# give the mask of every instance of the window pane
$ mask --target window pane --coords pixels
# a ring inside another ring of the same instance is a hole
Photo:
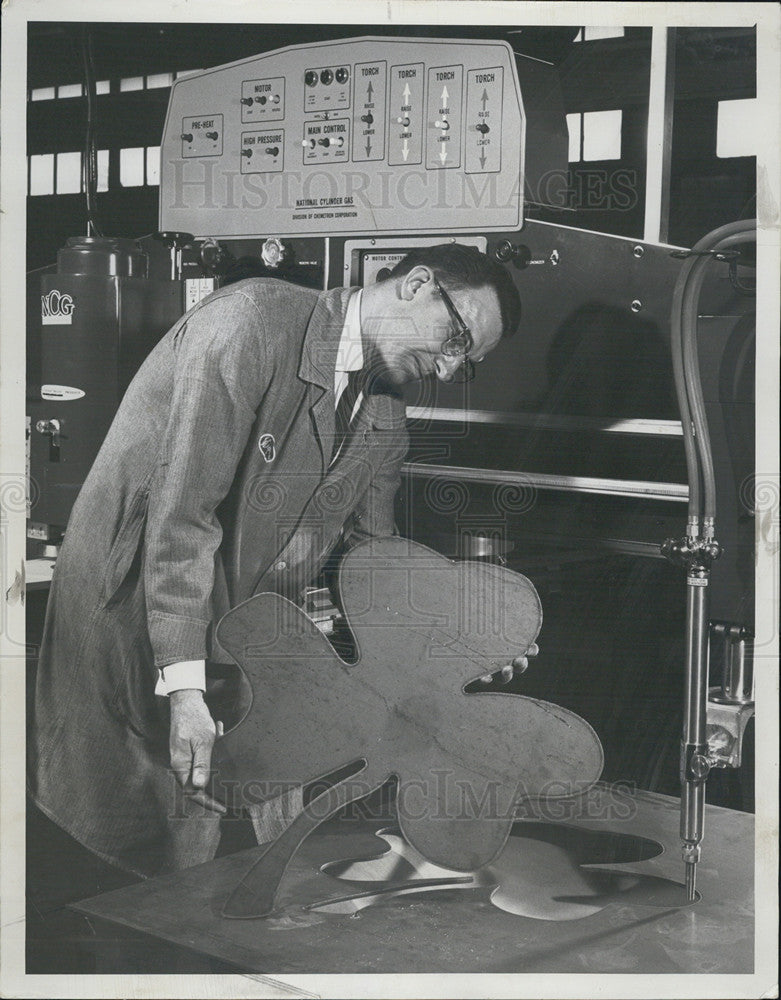
[[[42,154],[40,155],[32,155],[30,159],[30,195],[37,195],[54,194],[54,154]]]
[[[585,27],[583,30],[583,40],[587,41],[604,38],[619,37],[624,37],[624,28],[608,27]]]
[[[195,69],[193,70],[182,71],[176,73],[176,78],[179,79],[203,72],[201,69]]]
[[[591,112],[586,112],[583,117],[583,161],[615,159],[621,159],[621,140],[622,110]]]
[[[97,191],[107,191],[109,187],[108,181],[109,167],[109,150],[97,150],[97,157],[98,174],[97,181]]]
[[[160,146],[146,148],[146,181],[147,185],[159,185]]]
[[[128,148],[120,150],[120,184],[123,186],[139,186],[144,184],[144,147],[137,148]]]
[[[131,78],[124,78],[120,80],[120,92],[142,90],[144,87],[144,81],[143,77],[135,77]]]
[[[110,93],[110,83],[108,80],[96,81],[96,94],[106,94]]]
[[[61,86],[58,89],[58,97],[63,98],[70,98],[82,96],[82,86],[81,83]]]
[[[747,156],[755,156],[757,152],[757,137],[761,132],[762,126],[757,98],[739,100],[723,101],[718,102],[717,135],[717,157],[721,158]]]
[[[146,85],[148,89],[171,86],[173,81],[173,73],[164,73],[146,76]]]
[[[35,101],[38,100],[42,100],[53,99],[55,96],[55,87],[48,87],[46,88],[40,88],[32,90],[31,95],[31,100]]]
[[[57,182],[56,186],[57,194],[76,193],[81,192],[81,153],[77,152],[57,153]]]
[[[569,162],[578,162],[580,158],[581,115],[580,113],[567,114],[566,119],[569,135],[569,149],[568,158]]]

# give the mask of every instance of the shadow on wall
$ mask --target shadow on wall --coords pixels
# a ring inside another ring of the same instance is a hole
[[[675,398],[670,351],[655,323],[623,310],[598,302],[589,302],[571,314],[559,328],[549,350],[546,362],[549,390],[540,407],[544,412],[573,414],[604,419],[607,424],[617,419],[638,417],[668,419],[677,419],[678,410]]]

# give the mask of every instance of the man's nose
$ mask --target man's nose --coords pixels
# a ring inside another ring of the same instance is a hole
[[[440,354],[435,357],[435,366],[437,378],[444,382],[448,382],[452,381],[456,372],[463,362],[463,357],[457,356],[453,357]]]

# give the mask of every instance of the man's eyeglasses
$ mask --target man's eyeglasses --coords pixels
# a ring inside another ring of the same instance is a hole
[[[441,352],[447,357],[462,357],[462,364],[454,371],[450,381],[458,383],[470,382],[475,376],[475,366],[469,355],[474,345],[473,339],[469,328],[461,316],[450,297],[434,277],[434,284],[445,305],[454,328],[454,332],[442,343]]]

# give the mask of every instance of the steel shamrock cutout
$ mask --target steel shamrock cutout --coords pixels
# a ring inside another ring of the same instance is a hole
[[[340,771],[350,777],[334,783],[314,798],[244,877],[225,904],[224,916],[257,917],[273,911],[276,891],[290,857],[306,835],[340,807],[379,788],[394,775],[397,780],[397,815],[402,836],[428,861],[454,870],[475,871],[492,862],[505,846],[519,802],[581,794],[599,778],[603,764],[602,748],[592,728],[574,713],[553,704],[504,691],[464,692],[469,682],[500,669],[532,647],[543,621],[539,597],[529,579],[503,567],[473,562],[456,563],[410,540],[395,537],[369,540],[353,548],[343,560],[338,579],[339,599],[358,651],[356,662],[347,664],[299,607],[277,594],[261,593],[228,612],[219,623],[216,637],[244,671],[253,692],[252,704],[240,723],[214,744],[213,766],[223,786],[277,789],[304,785]]]

